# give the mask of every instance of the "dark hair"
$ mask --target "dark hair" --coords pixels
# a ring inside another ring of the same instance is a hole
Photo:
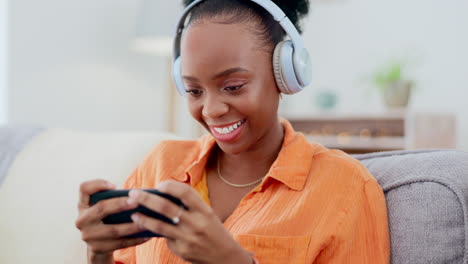
[[[286,34],[282,28],[264,8],[251,1],[243,0],[206,0],[194,7],[191,13],[189,24],[208,18],[212,19],[217,23],[226,24],[230,24],[246,22],[253,22],[258,24],[258,27],[251,28],[259,37],[263,44],[273,47],[285,38]],[[302,34],[302,29],[299,22],[302,18],[308,14],[309,8],[309,0],[274,0],[273,2],[279,6],[299,31]],[[185,8],[195,0],[183,0]]]

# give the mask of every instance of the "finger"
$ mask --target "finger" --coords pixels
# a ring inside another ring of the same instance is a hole
[[[159,234],[169,238],[177,240],[183,238],[183,234],[176,226],[162,221],[139,213],[136,213],[131,216],[133,222],[141,226],[145,229],[157,234]]]
[[[87,241],[99,240],[103,240],[118,239],[144,231],[144,229],[139,225],[135,223],[127,223],[123,224],[114,224],[108,225],[104,224],[94,225],[87,228],[82,231],[82,240]]]
[[[177,216],[181,213],[182,207],[174,203],[167,199],[157,195],[147,192],[139,190],[131,190],[129,193],[129,197],[127,202],[130,204],[137,204],[142,205],[151,210],[159,213],[165,216],[170,219]]]
[[[156,188],[160,191],[167,194],[171,195],[181,200],[184,205],[189,208],[190,211],[197,211],[206,213],[210,212],[210,208],[203,201],[200,196],[190,185],[172,180],[168,180],[160,183]]]
[[[80,186],[79,207],[81,209],[90,207],[89,203],[90,197],[90,195],[100,191],[115,189],[116,187],[115,185],[107,181],[103,180],[91,180],[93,181],[89,181],[83,182]]]
[[[93,252],[98,253],[106,253],[111,252],[116,250],[130,247],[139,245],[151,239],[152,238],[121,238],[123,239],[111,240],[102,241],[94,242],[88,245],[88,246]]]
[[[120,212],[133,209],[139,205],[131,204],[127,204],[128,197],[120,197],[118,198],[114,198],[100,201],[86,210],[82,211],[76,223],[77,228],[81,230],[83,226],[85,226],[90,223],[96,223],[102,221],[102,219],[109,215]]]

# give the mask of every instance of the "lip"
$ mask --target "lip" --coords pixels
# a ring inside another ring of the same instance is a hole
[[[244,119],[232,123],[221,125],[223,126],[209,126],[211,133],[215,138],[217,140],[223,142],[231,142],[237,139],[241,133],[247,121],[248,120]],[[214,128],[222,128],[233,125],[239,122],[239,121],[243,121],[243,123],[236,129],[230,133],[228,134],[221,134],[214,130]]]

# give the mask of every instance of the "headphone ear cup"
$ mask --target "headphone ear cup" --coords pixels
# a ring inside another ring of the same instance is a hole
[[[282,68],[281,57],[282,48],[285,42],[283,41],[276,45],[273,55],[273,66],[274,74],[277,86],[281,93],[289,94],[288,93],[288,91],[286,82],[284,81]]]
[[[173,65],[172,73],[173,79],[175,83],[177,90],[181,96],[186,96],[186,89],[185,89],[181,73],[181,60],[179,56],[174,62]]]
[[[294,94],[302,90],[303,88],[298,81],[294,67],[293,56],[294,50],[292,42],[289,40],[279,42],[275,49],[273,56],[273,63],[275,78],[278,87],[282,93],[287,94]]]

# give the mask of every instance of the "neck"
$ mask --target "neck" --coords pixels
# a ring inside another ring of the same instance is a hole
[[[253,179],[258,179],[266,174],[277,157],[282,145],[284,136],[284,128],[277,119],[271,130],[254,145],[253,147],[246,151],[238,154],[233,154],[225,153],[220,150],[219,157],[223,171],[223,175],[230,179],[238,179],[243,182]],[[234,174],[233,172],[238,172],[238,174]]]

